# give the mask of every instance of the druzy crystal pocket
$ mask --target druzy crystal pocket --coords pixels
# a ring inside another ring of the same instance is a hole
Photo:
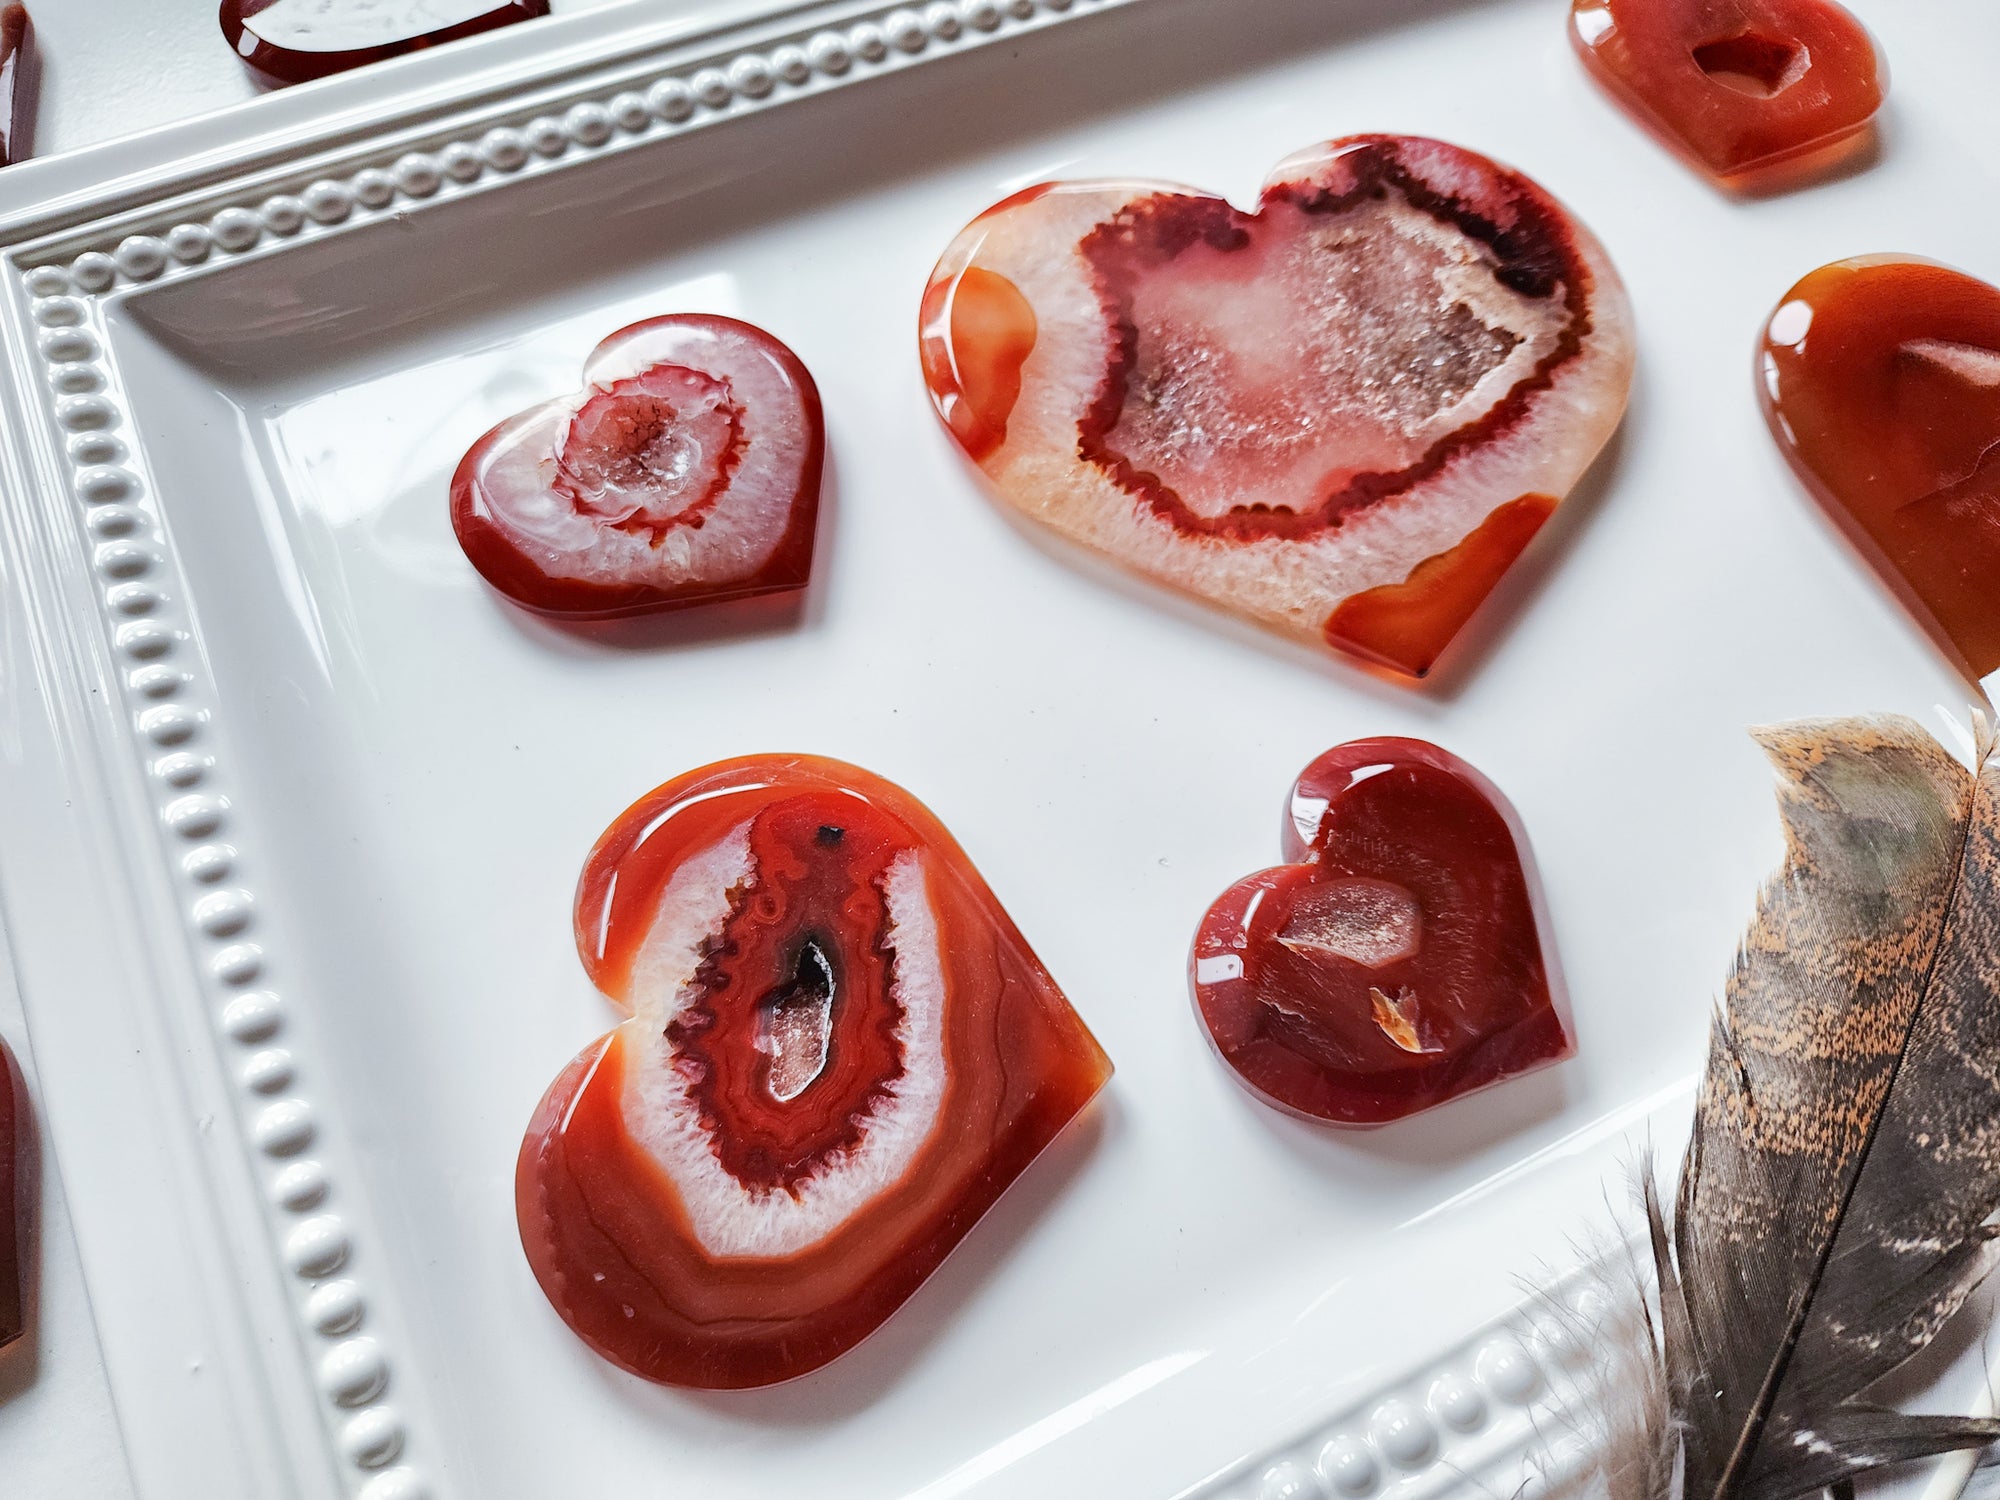
[[[1431,140],[1368,135],[1310,148],[1277,167],[1252,214],[1191,190],[1134,182],[1056,183],[1028,190],[989,209],[956,238],[935,270],[922,307],[921,350],[927,382],[943,422],[1004,499],[1027,516],[1137,572],[1296,636],[1414,677],[1426,674],[1610,437],[1625,407],[1634,357],[1629,312],[1617,275],[1597,241],[1534,182],[1473,153]]]
[[[591,980],[630,1016],[558,1077],[534,1115],[518,1160],[517,1205],[523,1245],[542,1287],[568,1324],[603,1356],[644,1377],[685,1387],[732,1388],[769,1384],[814,1370],[866,1337],[901,1305],[1110,1076],[1108,1060],[947,831],[907,793],[861,770],[809,756],[765,756],[720,763],[665,784],[620,816],[591,853],[579,885],[574,926]]]

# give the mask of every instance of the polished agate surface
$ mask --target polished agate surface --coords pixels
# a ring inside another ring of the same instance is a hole
[[[605,338],[586,362],[581,393],[540,404],[495,426],[464,456],[451,482],[451,518],[460,546],[483,577],[512,602],[540,614],[577,619],[606,619],[804,589],[810,577],[824,457],[823,421],[817,387],[795,353],[760,328],[725,317],[677,314],[636,323]]]
[[[1883,101],[1884,77],[1872,40],[1852,14],[1832,0],[1574,0],[1570,31],[1574,48],[1597,81],[1656,135],[1712,175],[1735,186],[1759,187],[1781,170],[1805,173],[1828,170],[1866,145],[1866,134]]]
[[[1418,138],[1364,135],[1309,148],[1278,165],[1251,214],[1195,190],[1132,181],[1049,183],[990,208],[955,239],[935,269],[921,308],[921,362],[938,415],[1003,500],[1031,519],[1137,572],[1293,636],[1409,677],[1425,676],[1609,439],[1624,410],[1634,360],[1630,316],[1620,281],[1596,239],[1529,178],[1461,148]]]
[[[657,1382],[704,1388],[760,1387],[809,1372],[848,1350],[889,1318],[1110,1076],[1110,1063],[960,849],[927,810],[889,782],[837,761],[788,754],[726,761],[668,782],[622,814],[591,852],[578,888],[574,928],[590,978],[629,1018],[570,1064],[537,1108],[518,1159],[517,1206],[523,1245],[543,1289],[568,1324],[606,1359]]]
[[[22,1157],[33,1134],[26,1115],[28,1104],[19,1069],[4,1041],[0,1041],[0,1349],[24,1335],[26,1322],[29,1222],[30,1206],[28,1198],[32,1175]]]
[[[1766,326],[1762,342],[1760,395],[1773,436],[1820,504],[1956,666],[1974,680],[2000,669],[2000,289],[1942,265],[1895,255],[1839,261],[1809,274],[1788,293]]]
[[[302,82],[550,13],[547,0],[221,0],[219,19],[226,42],[248,66],[275,85]]]
[[[1197,1013],[1222,1061],[1261,1100],[1300,1116],[1353,1127],[1391,1122],[1571,1054],[1574,1044],[1554,1000],[1520,842],[1504,798],[1469,765],[1434,745],[1408,738],[1353,741],[1319,757],[1299,776],[1288,799],[1283,838],[1285,864],[1238,881],[1216,901],[1200,923],[1190,963]]]

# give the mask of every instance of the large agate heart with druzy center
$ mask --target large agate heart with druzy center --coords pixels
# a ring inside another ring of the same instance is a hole
[[[517,1206],[523,1245],[541,1286],[569,1325],[605,1358],[651,1380],[706,1389],[763,1386],[811,1371],[858,1343],[892,1314],[1109,1078],[1110,1063],[947,831],[907,793],[857,768],[806,756],[766,756],[721,763],[668,782],[620,816],[591,852],[578,889],[575,936],[590,977],[630,1018],[584,1052],[552,1086],[534,1116],[518,1159]]]
[[[1492,784],[1458,758],[1422,740],[1386,738],[1352,742],[1323,754],[1300,775],[1287,802],[1283,865],[1240,880],[1213,904],[1200,925],[1190,962],[1197,1012],[1218,1053],[1243,1083],[1268,1103],[1301,1116],[1344,1125],[1384,1124],[1566,1056],[1573,1050],[1568,1027],[1553,998],[1538,916],[1512,811]]]
[[[1253,214],[1192,190],[1129,182],[1056,183],[1017,194],[976,219],[948,248],[925,293],[920,343],[927,382],[944,423],[1012,507],[1128,567],[1278,629],[1415,677],[1425,675],[1605,443],[1623,413],[1634,359],[1629,313],[1619,280],[1599,244],[1535,183],[1470,152],[1430,140],[1369,135],[1313,147],[1279,165]]]

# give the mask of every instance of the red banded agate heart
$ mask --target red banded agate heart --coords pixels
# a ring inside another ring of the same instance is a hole
[[[1413,676],[1424,676],[1602,447],[1623,414],[1634,355],[1623,288],[1598,243],[1536,184],[1477,155],[1432,140],[1368,135],[1310,148],[1279,165],[1253,214],[1191,191],[1127,181],[1049,184],[1009,198],[974,221],[944,253],[924,297],[920,346],[927,383],[944,424],[1013,508],[1133,570],[1291,634]]]
[[[302,82],[550,13],[547,0],[222,0],[218,19],[229,46],[254,70],[277,85]]]
[[[1351,742],[1315,759],[1293,787],[1283,830],[1286,865],[1240,880],[1211,907],[1199,927],[1190,963],[1197,1012],[1219,1054],[1245,1085],[1267,1102],[1297,1115],[1345,1125],[1374,1125],[1396,1120],[1571,1054],[1574,1045],[1553,1001],[1535,911],[1510,810],[1498,792],[1465,762],[1422,740],[1387,738]]]
[[[585,620],[628,616],[804,589],[810,576],[824,453],[822,410],[812,377],[791,350],[759,328],[722,316],[674,315],[632,324],[600,342],[585,366],[583,392],[529,409],[494,427],[466,454],[452,478],[451,519],[460,545],[483,578],[515,603],[542,614]]]
[[[579,950],[593,981],[631,1017],[569,1065],[537,1108],[518,1159],[517,1206],[523,1246],[545,1293],[571,1327],[606,1359],[653,1381],[704,1388],[760,1387],[812,1371],[864,1339],[910,1296],[998,1197],[1109,1079],[1110,1063],[947,831],[907,793],[859,769],[810,756],[768,756],[723,762],[665,784],[620,816],[589,855],[574,913]]]
[[[1902,257],[1876,255],[1821,267],[1792,288],[1767,324],[1762,344],[1761,397],[1773,435],[1817,499],[1959,669],[1976,681],[2000,669],[2000,289],[1941,265]]]
[[[1874,44],[1854,16],[1832,0],[1574,0],[1570,32],[1575,49],[1595,78],[1637,118],[1708,172],[1730,184],[1756,185],[1768,171],[1791,164],[1822,169],[1841,158],[1843,146],[1860,145],[1883,100],[1882,83]]]

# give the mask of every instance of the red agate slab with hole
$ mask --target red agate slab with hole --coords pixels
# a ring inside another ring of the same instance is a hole
[[[561,1074],[536,1111],[518,1159],[517,1206],[523,1245],[540,1284],[569,1326],[605,1358],[645,1378],[686,1387],[742,1389],[811,1372],[863,1340],[896,1310],[1110,1077],[1110,1062],[951,836],[917,800],[876,776],[832,760],[786,755],[728,760],[668,782],[622,814],[588,857],[574,909],[578,947],[593,982],[630,1017]]]
[[[1592,75],[1635,117],[1706,171],[1723,181],[1755,187],[1766,172],[1828,168],[1867,143],[1867,132],[1883,101],[1883,73],[1872,39],[1851,13],[1831,0],[1574,0],[1570,30],[1573,45]]]
[[[994,206],[957,236],[932,275],[920,316],[922,365],[938,415],[1004,501],[1024,515],[1134,571],[1290,635],[1414,678],[1427,673],[1605,444],[1624,411],[1635,356],[1626,294],[1601,246],[1553,198],[1524,176],[1461,148],[1413,137],[1360,136],[1312,147],[1279,164],[1252,213],[1195,190],[1125,181],[1044,184]]]
[[[1319,756],[1294,783],[1284,824],[1284,865],[1238,881],[1211,907],[1199,927],[1190,962],[1197,1012],[1217,1052],[1241,1081],[1262,1100],[1296,1115],[1348,1126],[1382,1125],[1568,1056],[1574,1051],[1568,1025],[1555,1003],[1516,820],[1502,795],[1472,767],[1435,745],[1406,738],[1353,741]]]
[[[675,314],[634,324],[604,339],[585,365],[583,391],[524,411],[488,431],[460,462],[451,485],[452,524],[465,554],[488,583],[519,606],[549,616],[586,620],[638,615],[708,603],[800,591],[809,582],[824,458],[823,421],[817,387],[797,355],[765,331],[732,318]]]
[[[251,68],[271,83],[282,85],[303,82],[550,13],[547,0],[222,0],[219,16],[222,32],[232,50]]]
[[[1905,257],[1876,255],[1821,267],[1792,288],[1769,320],[1762,340],[1760,395],[1774,438],[1818,501],[1959,669],[1976,681],[2000,669],[2000,373],[2000,289],[1942,265]]]

